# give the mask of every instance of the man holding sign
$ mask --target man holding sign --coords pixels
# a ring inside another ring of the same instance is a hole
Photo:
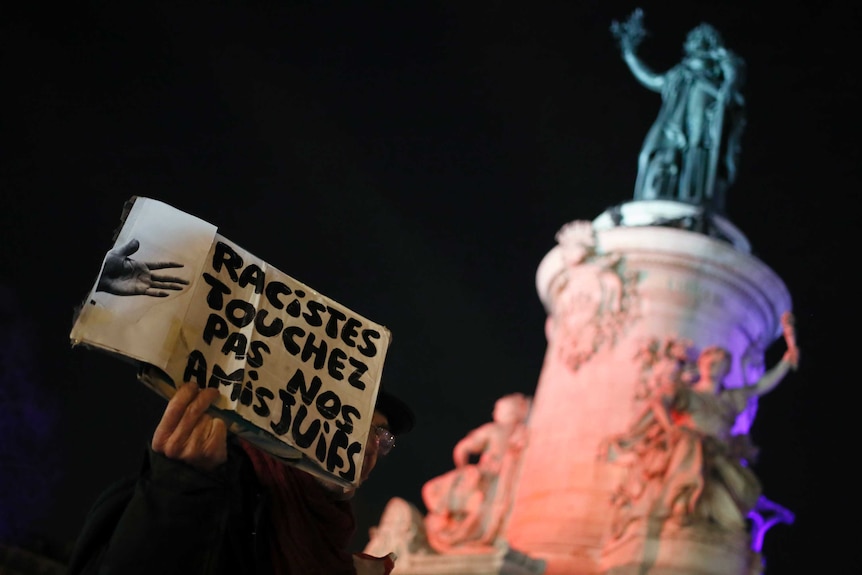
[[[104,493],[91,510],[70,562],[69,575],[102,574],[267,574],[384,575],[392,570],[394,557],[375,558],[346,550],[356,526],[350,500],[355,489],[335,485],[287,464],[228,432],[224,421],[207,413],[219,391],[191,383],[181,386],[171,398],[154,433],[147,462],[138,478],[118,483]],[[414,419],[411,409],[400,400],[380,389],[366,445],[360,481],[366,480],[378,460],[394,447],[395,436],[412,430]]]
[[[134,196],[123,209],[122,224],[94,285],[78,311],[70,337],[72,344],[110,352],[140,366],[139,380],[168,400],[140,474],[111,488],[93,505],[70,563],[69,575],[103,574],[310,575],[383,575],[393,569],[392,557],[375,558],[346,551],[356,525],[349,499],[375,466],[377,459],[391,451],[397,434],[411,431],[414,419],[410,408],[380,388],[383,364],[391,337],[387,328],[364,317],[284,273],[217,233],[217,227],[156,200]]]

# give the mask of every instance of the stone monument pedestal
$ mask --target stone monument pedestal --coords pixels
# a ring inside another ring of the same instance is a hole
[[[624,210],[635,225],[617,225],[617,214],[604,213],[593,222],[574,222],[561,229],[557,244],[540,263],[536,288],[549,314],[546,330],[548,346],[530,417],[529,440],[505,538],[514,547],[547,561],[547,573],[586,574],[609,572],[631,565],[635,555],[604,554],[614,512],[611,500],[622,479],[621,468],[596,457],[604,441],[627,429],[656,384],[660,363],[651,364],[647,353],[675,342],[699,349],[719,344],[735,358],[725,383],[730,388],[753,382],[761,373],[765,349],[781,335],[781,313],[790,309],[790,297],[782,281],[766,265],[748,253],[748,240],[724,219],[725,237],[721,239],[669,225],[655,225],[667,202],[635,202],[639,205]],[[683,547],[692,553],[691,565],[721,556],[731,570],[722,573],[748,573],[749,554],[747,536],[736,534],[726,540],[691,532],[685,539],[658,539],[658,555],[665,558],[667,545],[682,558]],[[736,430],[746,434],[757,409],[754,401],[737,421]],[[745,371],[739,359],[743,357],[759,359],[759,372]],[[656,543],[648,538],[639,544]]]
[[[691,527],[665,524],[657,521],[646,522],[645,528],[629,537],[606,547],[601,554],[599,572],[605,575],[639,575],[646,573],[653,575],[756,575],[762,572],[760,555],[750,549],[750,540],[746,533],[733,533],[706,525]]]
[[[791,299],[784,284],[767,265],[751,255],[747,238],[727,220],[709,215],[709,226],[720,231],[710,235],[688,229],[697,209],[664,201],[643,201],[612,208],[593,221],[571,221],[556,234],[558,243],[541,262],[537,272],[537,291],[548,313],[545,329],[548,346],[527,424],[527,438],[503,533],[490,553],[475,552],[436,554],[427,547],[402,548],[394,575],[513,574],[576,575],[646,573],[653,575],[753,575],[761,572],[760,555],[752,550],[752,537],[744,525],[728,528],[703,520],[681,525],[670,516],[656,516],[654,503],[646,496],[626,512],[624,527],[618,528],[619,505],[614,503],[622,484],[631,478],[626,468],[602,456],[609,439],[624,434],[670,376],[690,361],[680,353],[717,346],[730,353],[730,371],[721,379],[724,390],[755,383],[764,373],[765,350],[782,334],[782,314],[791,309]],[[756,396],[730,422],[733,434],[747,435],[757,409]],[[421,521],[414,514],[411,540],[421,540]],[[712,505],[734,504],[726,495],[710,501]]]

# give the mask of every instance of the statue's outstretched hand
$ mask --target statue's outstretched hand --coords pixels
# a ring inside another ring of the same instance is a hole
[[[634,52],[643,40],[646,35],[646,31],[643,25],[643,10],[639,8],[632,12],[628,19],[624,22],[613,21],[611,25],[611,33],[618,42],[623,53]]]
[[[783,313],[781,319],[785,341],[787,346],[787,350],[783,356],[783,360],[790,364],[794,370],[798,368],[800,353],[796,340],[795,325],[795,316],[788,311]]]
[[[791,368],[794,370],[798,369],[799,362],[800,356],[800,350],[796,347],[788,348],[783,357],[784,361],[790,364]]]

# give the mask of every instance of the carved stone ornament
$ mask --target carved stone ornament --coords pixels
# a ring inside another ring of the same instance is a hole
[[[573,370],[577,370],[604,346],[613,346],[626,326],[639,317],[637,287],[638,273],[626,270],[623,257],[615,253],[603,254],[597,250],[594,230],[590,222],[576,221],[565,225],[557,234],[557,239],[565,264],[565,270],[558,278],[554,289],[553,308],[547,331],[548,340],[555,342],[563,362]]]

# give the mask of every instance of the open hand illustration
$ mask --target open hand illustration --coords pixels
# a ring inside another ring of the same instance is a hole
[[[134,260],[130,256],[139,250],[140,244],[139,240],[133,239],[124,245],[113,249],[107,253],[102,271],[96,290],[122,296],[143,295],[154,297],[167,297],[169,292],[163,290],[176,291],[182,290],[184,286],[189,285],[189,281],[176,276],[153,273],[157,270],[185,267],[181,263],[171,262],[143,262]]]

